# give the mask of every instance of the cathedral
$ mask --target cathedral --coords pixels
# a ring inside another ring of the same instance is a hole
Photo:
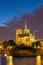
[[[27,28],[26,21],[25,22],[24,32],[22,29],[17,29],[16,32],[16,43],[17,45],[22,44],[26,45],[27,46],[31,46],[32,45],[32,41],[33,43],[35,39],[34,35],[31,34],[29,29]]]

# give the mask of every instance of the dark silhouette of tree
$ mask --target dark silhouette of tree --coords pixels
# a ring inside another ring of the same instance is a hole
[[[12,41],[14,40],[9,40],[8,43],[9,46],[16,46],[16,42]]]
[[[35,41],[37,42],[33,42],[32,46],[33,48],[33,52],[36,52],[38,50],[39,52],[41,48],[41,44],[40,41]]]
[[[8,41],[4,41],[3,44],[3,48],[4,46],[5,50],[8,45]]]
[[[3,43],[3,47],[5,50],[8,46],[12,46],[15,47],[16,45],[16,43],[12,40],[8,40],[10,41],[4,41]]]
[[[41,45],[40,41],[35,41],[37,42],[33,42],[32,46],[34,46],[32,47],[36,46],[37,50],[39,46],[41,49]]]

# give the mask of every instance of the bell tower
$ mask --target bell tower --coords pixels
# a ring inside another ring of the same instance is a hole
[[[27,27],[26,22],[25,20],[24,32],[25,35],[26,33]]]
[[[22,34],[22,30],[21,29],[17,29],[16,32],[16,43],[20,42],[19,41],[19,34]]]
[[[28,34],[26,33],[30,34],[30,31],[27,27],[26,20],[25,22],[24,33],[24,34]]]

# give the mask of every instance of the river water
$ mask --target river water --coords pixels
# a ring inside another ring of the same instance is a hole
[[[43,65],[43,57],[39,55],[35,57],[18,57],[6,56],[7,57],[3,56],[0,55],[0,65]]]

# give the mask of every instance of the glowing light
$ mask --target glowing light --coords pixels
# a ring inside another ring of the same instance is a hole
[[[10,61],[12,61],[12,56],[10,56]]]
[[[0,46],[0,50],[2,48],[1,44]]]
[[[9,60],[10,56],[7,55],[6,58],[6,65],[9,65]]]
[[[9,64],[7,65],[13,65],[13,60],[11,55],[9,58]]]
[[[13,60],[12,56],[7,56],[6,59],[6,64],[9,65],[15,65],[13,64]]]
[[[36,65],[41,65],[41,56],[39,54],[36,58]]]
[[[7,55],[8,54],[3,55],[6,57]]]
[[[38,49],[40,49],[40,46],[38,46]]]

